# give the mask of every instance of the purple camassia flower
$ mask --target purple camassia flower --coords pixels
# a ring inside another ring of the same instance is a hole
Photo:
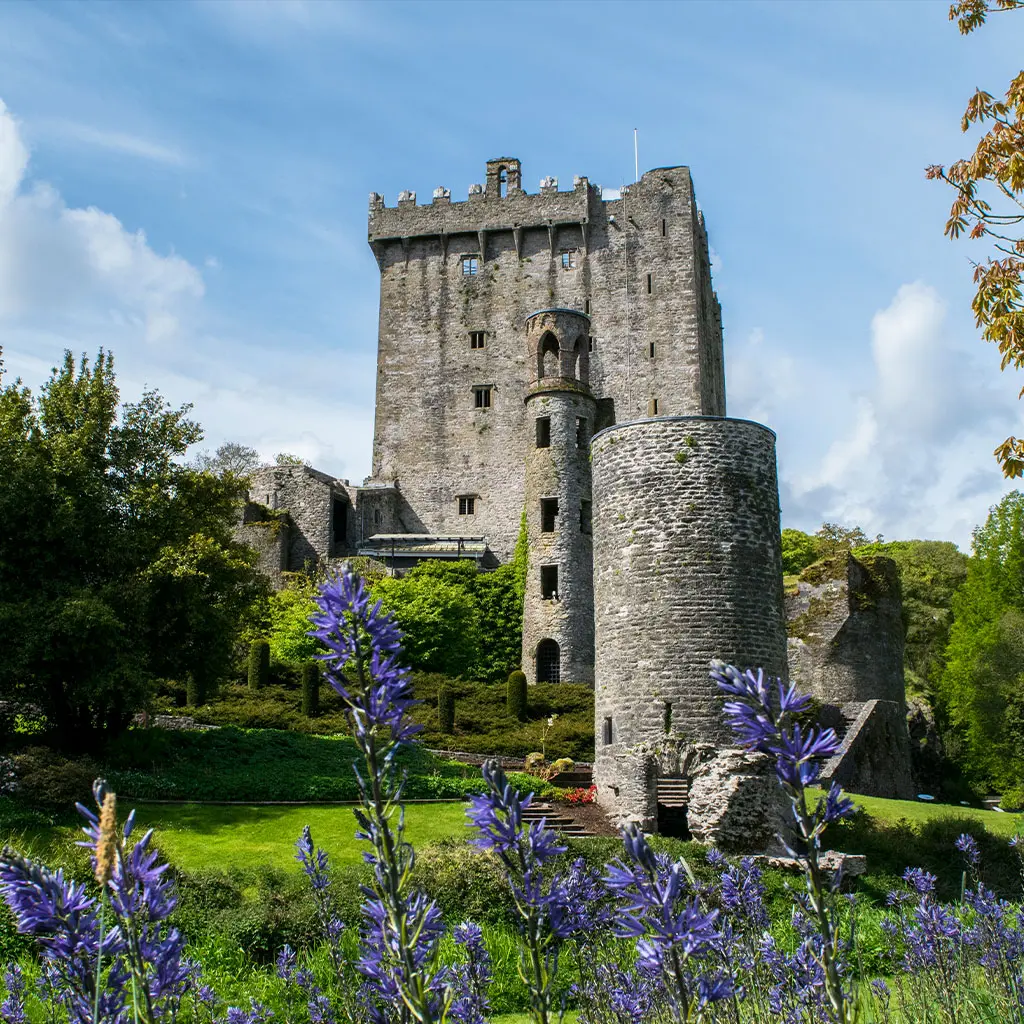
[[[456,943],[465,949],[466,961],[453,967],[450,972],[451,986],[455,991],[448,1017],[457,1024],[485,1024],[490,1008],[486,992],[491,981],[491,956],[484,943],[482,929],[474,923],[465,922],[454,928],[453,937]]]
[[[609,1012],[613,1020],[622,1024],[641,1024],[652,1019],[652,1012],[657,1004],[657,996],[651,976],[639,970],[624,970],[615,964],[601,963],[596,967],[594,984],[585,992],[586,1004],[578,1016],[578,1024],[607,1024]]]
[[[617,859],[608,865],[604,884],[622,900],[615,924],[617,937],[637,939],[637,965],[639,969],[657,975],[677,1019],[690,1020],[692,1011],[732,995],[732,980],[717,972],[713,975],[695,973],[690,964],[705,966],[699,963],[717,948],[722,934],[717,927],[718,910],[703,911],[698,896],[693,894],[684,864],[653,853],[642,833],[634,824],[624,829],[623,838],[628,860]]]
[[[971,835],[964,833],[959,836],[955,842],[956,849],[962,853],[967,864],[972,868],[977,868],[980,862],[980,851],[977,842]]]
[[[7,995],[0,1007],[0,1016],[6,1024],[26,1024],[26,1015],[24,999],[26,987],[21,967],[15,963],[11,963],[4,971],[4,979]]]

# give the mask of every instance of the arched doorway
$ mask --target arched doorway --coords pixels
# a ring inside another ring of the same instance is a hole
[[[536,679],[538,683],[560,683],[560,647],[556,640],[548,638],[539,642],[536,651]]]
[[[537,371],[538,379],[558,376],[560,371],[559,362],[560,356],[558,340],[553,333],[547,332],[542,338],[538,350],[538,366]]]

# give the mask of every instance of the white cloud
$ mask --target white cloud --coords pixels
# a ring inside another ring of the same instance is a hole
[[[60,140],[94,147],[173,166],[185,166],[189,161],[181,150],[140,136],[118,131],[100,129],[91,125],[65,120],[49,120],[40,125],[42,133]]]
[[[856,398],[841,430],[815,465],[801,468],[783,466],[784,489],[801,515],[859,525],[870,534],[880,532],[891,538],[948,538],[966,546],[971,528],[983,519],[987,508],[1009,488],[991,454],[996,441],[1018,425],[1022,416],[1012,397],[1013,388],[983,363],[978,342],[965,349],[950,336],[944,303],[935,290],[921,283],[903,284],[889,306],[875,314],[871,322],[872,383],[867,393]],[[785,451],[787,441],[780,436],[780,450]]]

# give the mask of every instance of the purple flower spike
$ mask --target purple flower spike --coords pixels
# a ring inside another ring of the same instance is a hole
[[[977,868],[980,862],[980,851],[977,842],[971,835],[964,833],[959,836],[955,842],[955,848],[963,854],[965,860],[971,868]]]

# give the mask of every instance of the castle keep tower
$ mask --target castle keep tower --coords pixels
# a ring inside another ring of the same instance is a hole
[[[426,205],[406,190],[391,207],[376,192],[370,196],[368,239],[381,273],[373,484],[394,488],[398,499],[394,533],[485,537],[491,565],[512,557],[526,497],[521,458],[533,430],[534,414],[521,399],[536,375],[526,338],[529,317],[538,309],[562,308],[590,316],[586,352],[597,427],[651,415],[725,415],[725,397],[720,312],[711,284],[707,237],[687,167],[656,168],[609,200],[583,176],[562,190],[554,178],[542,178],[537,194],[525,190],[519,160],[504,157],[487,162],[485,184],[470,185],[468,198],[458,203],[443,186]]]
[[[590,318],[574,310],[550,309],[533,313],[526,322],[528,356],[536,377],[526,390],[525,402],[528,425],[526,446],[525,507],[529,554],[524,603],[522,668],[530,682],[563,682],[594,683],[593,567],[591,541],[592,502],[591,497],[590,444],[596,406],[588,387]]]

